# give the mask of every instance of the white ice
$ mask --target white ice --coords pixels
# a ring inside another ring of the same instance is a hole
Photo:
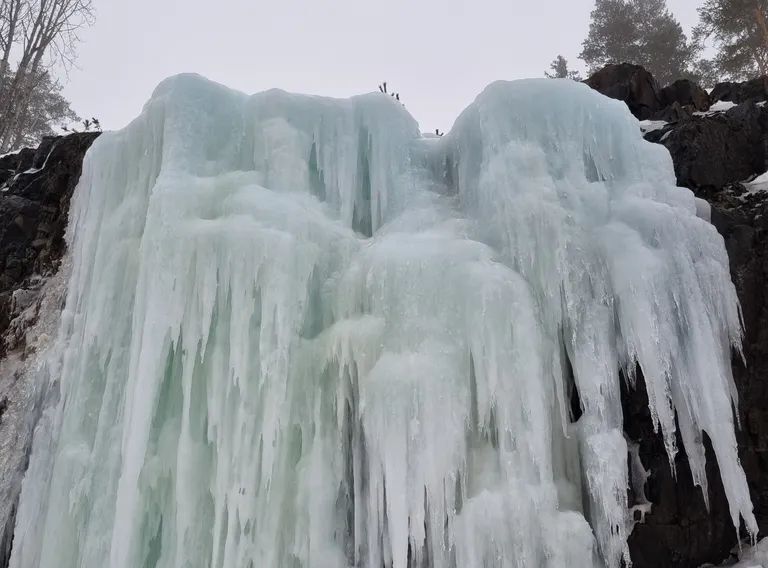
[[[718,101],[713,104],[710,107],[707,111],[694,112],[693,114],[699,116],[705,116],[714,114],[723,113],[739,105],[734,102],[730,101]]]
[[[673,460],[677,417],[695,481],[706,489],[702,433],[707,431],[717,457],[735,525],[757,531],[736,445],[732,408],[736,401],[730,369],[731,351],[741,345],[740,313],[722,238],[698,213],[690,191],[678,188],[666,149],[646,142],[625,106],[573,81],[538,80],[494,83],[460,116],[450,134],[425,139],[404,107],[384,94],[337,100],[269,91],[249,97],[188,74],[162,82],[138,118],[122,131],[101,135],[86,157],[68,229],[72,271],[59,337],[48,355],[54,398],[37,427],[34,449],[22,492],[11,567],[304,567],[618,567],[628,553],[628,448],[622,430],[620,371],[630,383],[645,379],[653,419]],[[569,411],[572,390],[577,388],[583,415],[574,423]]]
[[[764,538],[752,546],[747,543],[741,543],[741,545],[732,551],[732,555],[737,556],[738,560],[721,564],[720,566],[734,568],[768,568],[768,538]],[[700,568],[714,568],[713,564],[705,564]]]
[[[759,192],[768,191],[768,171],[758,176],[754,179],[748,182],[744,182],[744,186],[747,188],[748,192],[753,193]]]

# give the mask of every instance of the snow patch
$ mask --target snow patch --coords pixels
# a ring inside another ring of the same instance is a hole
[[[768,172],[762,174],[754,179],[748,182],[744,182],[743,184],[747,189],[749,193],[755,193],[759,192],[768,191]]]
[[[731,101],[718,101],[712,105],[709,110],[711,112],[724,112],[729,110],[737,106],[737,104]]]
[[[653,131],[662,129],[666,127],[669,123],[665,121],[657,120],[643,120],[639,122],[640,128],[643,133],[646,134]]]
[[[705,111],[694,112],[693,114],[696,116],[707,116],[721,113],[726,112],[731,109],[737,106],[737,104],[731,101],[718,101],[710,106],[709,110]]]

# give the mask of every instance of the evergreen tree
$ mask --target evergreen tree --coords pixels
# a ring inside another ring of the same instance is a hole
[[[699,10],[700,22],[694,32],[694,38],[700,42],[708,38],[713,38],[717,53],[711,63],[720,75],[736,80],[748,79],[760,75],[768,75],[768,0],[706,0]]]
[[[702,58],[697,61],[694,65],[695,70],[692,74],[693,77],[701,86],[710,88],[720,82],[723,74],[718,66],[713,60]]]
[[[607,64],[624,62],[642,65],[651,72],[662,85],[683,77],[691,76],[691,67],[697,51],[696,44],[689,42],[679,23],[669,11],[664,0],[596,0],[596,6],[592,12],[589,33],[582,45],[583,49],[579,57],[587,63],[590,72],[595,72]]]
[[[582,80],[579,72],[569,70],[567,60],[562,55],[558,55],[555,60],[554,59],[550,65],[551,72],[545,72],[545,76],[551,79],[566,78],[578,81]]]

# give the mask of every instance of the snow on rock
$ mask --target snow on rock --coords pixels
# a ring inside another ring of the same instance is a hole
[[[640,128],[643,134],[651,132],[665,128],[669,124],[665,121],[659,120],[643,120],[639,122]]]
[[[751,181],[743,183],[749,192],[759,192],[768,190],[768,172],[766,172]]]
[[[709,115],[715,113],[720,113],[725,112],[737,106],[737,103],[730,101],[718,101],[711,105],[708,111],[694,112],[694,115],[700,116],[704,116]]]
[[[460,117],[450,134],[426,142],[403,107],[379,93],[339,101],[270,91],[249,97],[192,75],[182,75],[163,82],[134,123],[98,139],[87,156],[68,226],[73,271],[58,337],[46,360],[60,372],[47,387],[54,395],[39,424],[20,503],[11,567],[346,566],[531,566],[618,567],[628,555],[628,448],[622,432],[619,369],[634,383],[636,365],[642,366],[653,418],[671,458],[677,453],[675,411],[695,481],[706,489],[702,431],[709,433],[735,523],[757,533],[748,491],[735,449],[730,351],[741,343],[739,310],[722,238],[698,215],[693,193],[676,187],[671,158],[662,147],[645,142],[626,106],[575,82],[539,80],[492,83]],[[584,414],[571,424],[567,394],[576,385]]]
[[[736,103],[729,101],[719,101],[715,103],[710,107],[710,112],[724,112],[733,108],[738,105]]]

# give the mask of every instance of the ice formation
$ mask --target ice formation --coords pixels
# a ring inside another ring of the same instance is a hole
[[[764,538],[755,545],[750,547],[740,546],[739,561],[733,564],[733,568],[768,568],[768,539]]]
[[[663,434],[670,459],[675,453],[675,411],[695,481],[706,488],[702,431],[712,439],[734,521],[757,533],[746,482],[737,457],[732,408],[736,400],[730,369],[731,349],[741,345],[740,313],[723,243],[690,192],[676,187],[671,160],[664,148],[646,142],[625,106],[572,81],[495,82],[460,116],[449,135],[426,139],[402,105],[379,93],[340,101],[271,91],[249,97],[189,74],[162,82],[138,118],[122,131],[101,136],[88,154],[72,208],[68,233],[72,271],[59,337],[47,355],[52,399],[39,424],[20,502],[11,567],[33,567],[371,567],[618,567],[628,554],[628,448],[622,430],[620,381],[646,380],[653,420]],[[569,412],[572,389],[577,389],[582,411],[578,421]]]

